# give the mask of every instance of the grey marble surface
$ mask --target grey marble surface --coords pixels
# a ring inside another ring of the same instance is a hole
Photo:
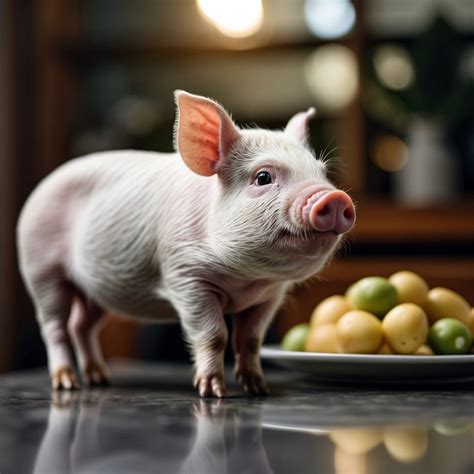
[[[223,400],[199,399],[191,387],[191,371],[190,366],[129,364],[116,364],[113,368],[113,387],[103,390],[84,390],[80,392],[51,394],[44,371],[11,374],[0,377],[0,473],[143,473],[301,473],[374,474],[409,473],[472,474],[474,470],[474,387],[465,385],[430,387],[373,387],[314,384],[306,377],[294,373],[267,369],[266,373],[272,394],[266,398],[244,397],[228,375],[229,397]]]

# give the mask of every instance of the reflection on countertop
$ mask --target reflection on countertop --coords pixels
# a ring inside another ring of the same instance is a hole
[[[344,386],[312,384],[305,378],[286,372],[266,370],[272,396],[265,398],[242,397],[229,379],[230,396],[225,400],[199,399],[190,386],[190,368],[186,366],[156,365],[121,365],[113,369],[113,387],[109,389],[50,393],[44,372],[31,372],[0,377],[0,473],[140,473],[144,472],[181,473],[324,473],[349,474],[400,473],[461,474],[474,472],[474,386],[391,388]]]

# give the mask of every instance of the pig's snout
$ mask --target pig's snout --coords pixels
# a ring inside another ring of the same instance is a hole
[[[338,190],[333,191],[318,192],[309,198],[307,204],[303,210],[304,218],[315,230],[323,232],[326,231],[333,231],[339,234],[346,233],[353,227],[355,220],[355,211],[353,203],[350,197],[345,192]]]

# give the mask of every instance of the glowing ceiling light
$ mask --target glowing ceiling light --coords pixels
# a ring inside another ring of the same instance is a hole
[[[263,23],[263,11],[262,0],[197,0],[197,4],[201,13],[216,26],[216,28],[224,34],[231,37],[238,38],[248,37],[256,33],[261,27]]]
[[[356,17],[356,12],[351,0],[306,0],[304,10],[306,24],[312,33],[316,36],[325,39],[335,39],[344,36],[351,30],[355,23]]]
[[[379,47],[375,52],[373,60],[375,70],[378,78],[387,88],[394,90],[401,90],[406,88],[412,83],[414,76],[414,69],[409,55],[407,51],[398,45],[387,44]]]
[[[315,100],[316,106],[320,109],[335,112],[340,110],[349,105],[357,94],[359,83],[357,62],[354,52],[347,47],[335,44],[330,44],[319,48],[307,59],[304,68],[305,78],[308,86]]]

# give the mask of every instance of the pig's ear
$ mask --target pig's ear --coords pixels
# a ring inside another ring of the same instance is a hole
[[[177,109],[177,114],[175,126],[175,147],[188,167],[194,172],[203,176],[210,176],[217,173],[221,160],[225,158],[232,146],[239,137],[239,131],[225,110],[218,103],[206,98],[190,94],[178,89],[175,93]]]
[[[302,112],[298,113],[291,118],[287,125],[285,129],[285,133],[295,138],[300,142],[305,145],[309,144],[308,128],[308,124],[311,119],[315,116],[316,112],[315,108],[311,106],[306,112]]]

